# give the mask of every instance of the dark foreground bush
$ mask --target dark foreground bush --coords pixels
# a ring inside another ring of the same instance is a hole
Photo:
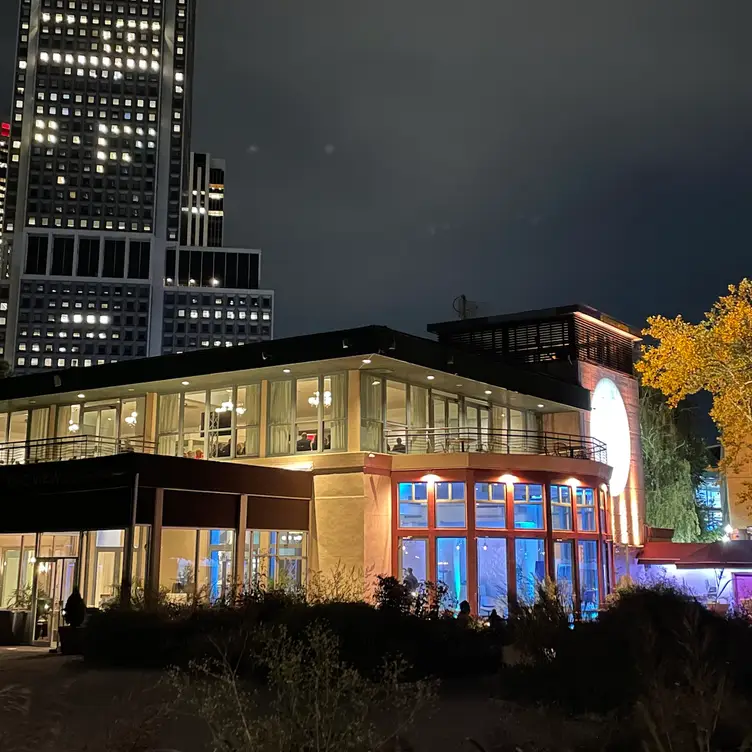
[[[708,672],[723,673],[723,683],[737,694],[752,699],[752,630],[747,620],[722,618],[707,610],[691,597],[669,587],[637,588],[623,590],[610,606],[603,611],[597,621],[577,623],[567,630],[550,631],[552,644],[546,646],[550,658],[503,669],[501,685],[503,694],[510,699],[557,704],[572,712],[604,712],[629,709],[655,689],[656,685],[674,687],[677,692],[698,678],[689,676],[691,664],[709,682]]]
[[[263,598],[232,608],[218,606],[179,610],[126,610],[114,608],[93,615],[88,624],[84,654],[88,661],[110,665],[158,668],[169,666],[187,666],[190,661],[215,656],[219,645],[238,661],[251,652],[250,648],[263,626],[284,626],[293,639],[302,636],[314,624],[325,624],[338,639],[343,660],[364,673],[372,673],[380,669],[385,658],[399,656],[410,666],[413,675],[442,677],[474,675],[497,672],[501,658],[501,639],[490,630],[465,627],[452,618],[426,619],[388,609],[378,609],[364,603],[327,603],[310,606],[295,600],[284,603],[278,598]]]

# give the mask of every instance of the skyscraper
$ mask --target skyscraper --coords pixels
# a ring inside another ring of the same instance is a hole
[[[10,249],[9,241],[4,238],[4,215],[6,198],[10,135],[10,123],[0,120],[0,360],[2,360],[5,346],[8,312]]]
[[[12,243],[6,342],[3,355],[20,372],[41,368],[77,367],[175,350],[174,325],[165,321],[176,292],[165,290],[182,278],[173,267],[182,256],[178,247],[189,148],[195,0],[21,0],[11,128],[8,184],[4,228]],[[225,323],[225,308],[251,304],[252,296],[225,296],[207,282],[212,298],[206,305],[210,319]],[[239,330],[232,319],[230,336],[195,338],[196,348],[206,341],[237,344],[250,335]],[[202,287],[204,275],[198,275],[194,286]],[[271,292],[264,295],[271,311]]]
[[[223,244],[224,214],[225,160],[213,158],[210,154],[191,152],[188,168],[188,182],[181,221],[181,244],[185,245],[219,247]]]

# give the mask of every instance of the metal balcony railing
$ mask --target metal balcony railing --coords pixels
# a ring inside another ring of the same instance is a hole
[[[576,435],[519,430],[495,431],[469,428],[393,429],[384,433],[386,449],[389,453],[424,454],[437,453],[463,453],[522,454],[545,455],[607,462],[606,445],[596,439]]]
[[[84,435],[14,442],[0,443],[0,465],[32,464],[108,456],[124,453],[143,453],[154,454],[156,451],[154,442],[146,441],[142,438],[130,438],[118,439],[107,437]]]

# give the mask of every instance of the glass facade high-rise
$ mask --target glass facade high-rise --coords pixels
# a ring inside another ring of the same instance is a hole
[[[181,245],[220,247],[223,243],[225,171],[225,161],[214,158],[209,154],[191,152],[188,169],[189,179],[182,211],[181,232]]]
[[[169,262],[179,256],[182,199],[188,179],[195,0],[20,0],[17,51],[12,109],[4,231],[10,247],[7,331],[0,356],[11,363],[17,373],[36,369],[75,367],[163,353],[164,345],[166,288],[174,285]]]

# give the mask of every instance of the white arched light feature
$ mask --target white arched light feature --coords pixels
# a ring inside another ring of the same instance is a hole
[[[617,386],[611,378],[602,378],[597,384],[592,396],[590,425],[592,437],[604,443],[607,448],[607,462],[613,469],[610,486],[612,496],[618,496],[622,494],[626,486],[629,474],[631,457],[631,442],[628,417],[624,402]]]

